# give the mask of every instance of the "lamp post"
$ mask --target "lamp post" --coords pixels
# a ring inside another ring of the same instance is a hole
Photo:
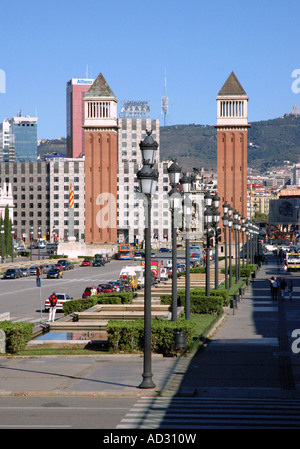
[[[178,213],[181,206],[182,201],[181,194],[177,187],[180,179],[181,169],[176,162],[175,159],[172,164],[168,167],[169,181],[172,188],[170,192],[168,193],[169,197],[169,201],[170,209],[172,217],[172,304],[171,309],[172,321],[177,321],[177,235]]]
[[[224,215],[222,218],[224,230],[224,235],[225,255],[225,288],[228,289],[228,269],[227,250],[227,234],[228,218],[228,214],[227,216],[228,210],[228,205],[226,201],[223,205],[223,209]]]
[[[151,196],[155,193],[158,179],[158,173],[153,168],[155,160],[155,155],[158,145],[151,135],[151,131],[146,131],[147,135],[144,140],[140,144],[140,149],[142,153],[143,163],[143,167],[138,171],[137,176],[140,187],[140,192],[144,194],[146,198],[147,208],[145,212],[146,221],[145,226],[145,274],[144,297],[144,354],[143,375],[142,373],[143,380],[139,387],[144,389],[156,387],[152,380],[151,342],[151,279],[152,275],[151,270]]]
[[[1,263],[5,262],[3,260],[4,255],[3,257],[3,253],[4,247],[3,249],[4,243],[3,245],[4,241],[3,243],[4,237],[4,225],[2,222],[1,227]]]
[[[238,251],[237,247],[238,243],[238,225],[239,227],[238,218],[237,220],[238,214],[236,210],[234,213],[234,215],[233,228],[235,232],[235,267],[236,283],[237,283],[239,279],[238,262]]]
[[[14,231],[15,233],[14,229],[14,225],[12,223],[11,227],[11,231],[12,243],[12,263],[13,261],[14,245]]]
[[[219,265],[218,254],[219,256],[218,244],[220,232],[220,228],[218,226],[220,219],[220,213],[218,210],[220,199],[217,194],[215,194],[212,201],[213,203],[213,222],[215,233],[215,289],[218,289],[219,285]]]
[[[229,204],[228,209],[228,213],[229,217],[228,220],[229,238],[229,288],[233,287],[232,286],[232,254],[231,235],[231,231],[233,224],[233,220],[231,216],[232,212],[232,208]]]
[[[190,225],[192,209],[192,202],[189,195],[191,188],[191,178],[185,175],[184,175],[180,182],[184,194],[183,207],[185,222],[186,239],[185,244],[185,258],[186,264],[185,287],[185,315],[187,320],[191,319],[190,318],[190,234],[189,236],[190,230]]]
[[[32,245],[33,237],[34,231],[33,233],[33,228],[31,225],[30,232],[30,259],[32,262]]]
[[[241,219],[241,223],[242,239],[242,266],[244,269],[244,259],[245,255],[244,244],[244,236],[246,229],[246,220],[242,215]]]
[[[204,212],[204,224],[206,232],[207,241],[206,256],[206,296],[210,296],[210,240],[213,234],[213,231],[211,227],[212,222],[213,218],[213,214],[211,208],[212,202],[212,198],[209,192],[207,192],[204,197],[206,209]]]
[[[41,233],[41,229],[39,225],[38,230],[38,258],[40,261],[40,243]]]

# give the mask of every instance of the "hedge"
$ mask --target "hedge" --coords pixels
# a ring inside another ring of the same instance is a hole
[[[81,299],[77,299],[68,301],[63,304],[63,311],[65,315],[68,315],[75,312],[81,312],[94,306],[98,304],[128,304],[132,303],[134,292],[116,292],[114,293],[110,293],[97,295],[93,295],[87,298]]]
[[[32,331],[34,324],[27,322],[21,322],[13,323],[7,320],[0,322],[0,328],[5,331],[6,339],[6,352],[11,353],[16,353],[24,349],[29,341],[31,340],[32,336]]]
[[[215,289],[211,289],[209,297],[205,295],[205,289],[195,288],[190,291],[191,313],[199,313],[212,314],[221,312],[220,308],[222,308],[229,305],[229,294],[228,290],[222,289],[219,290]],[[181,289],[177,291],[178,306],[185,307],[185,289]],[[159,296],[162,304],[171,304],[172,300],[172,294],[163,294]],[[201,311],[198,311],[200,306],[201,302]]]
[[[180,317],[176,322],[160,319],[153,319],[151,322],[151,350],[153,353],[168,354],[175,354],[181,350],[175,346],[175,332],[182,332],[186,334],[186,348],[188,349],[192,346],[193,338],[193,331],[195,324]],[[135,352],[144,350],[144,319],[139,319],[134,321],[125,321],[111,320],[108,322],[107,329],[109,348],[114,352],[124,351]]]
[[[244,267],[244,269],[241,265],[240,270],[241,277],[250,278],[252,272],[256,271],[257,267],[257,265],[255,264],[249,264],[248,267]],[[235,276],[235,273],[236,269],[234,264],[232,267],[232,275]],[[225,273],[225,269],[223,267],[221,270],[221,273]],[[228,274],[229,272],[229,266],[228,268]]]

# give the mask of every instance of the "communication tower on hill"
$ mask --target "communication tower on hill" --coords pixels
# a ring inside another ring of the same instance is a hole
[[[162,98],[162,112],[164,115],[164,126],[166,126],[166,118],[168,111],[168,99],[167,94],[166,79],[166,75],[165,73],[165,78],[164,91],[165,95]]]

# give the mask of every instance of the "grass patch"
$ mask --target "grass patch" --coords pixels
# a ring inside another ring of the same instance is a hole
[[[53,348],[49,347],[37,348],[31,348],[22,350],[17,353],[17,356],[26,356],[30,357],[39,356],[58,356],[81,355],[92,355],[104,353],[108,353],[108,351],[105,347],[101,346],[94,346],[91,348],[84,348],[80,347],[68,348]],[[208,314],[191,314],[191,320],[195,325],[194,329],[193,338],[195,345],[200,344],[203,339],[205,331],[211,327],[214,322],[217,318],[216,316]],[[0,354],[6,357],[11,354]],[[11,355],[16,357],[16,354]]]

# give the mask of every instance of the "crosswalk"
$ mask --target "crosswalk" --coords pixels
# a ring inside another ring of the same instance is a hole
[[[230,398],[217,399],[213,398],[160,398],[146,397],[138,400],[137,402],[116,427],[118,429],[228,429],[300,429],[300,400],[294,399],[284,399]]]

